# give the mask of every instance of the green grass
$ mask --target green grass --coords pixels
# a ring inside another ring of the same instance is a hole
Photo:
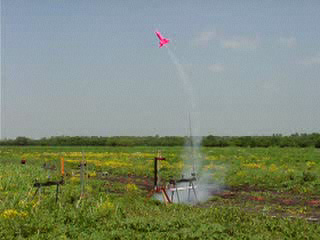
[[[166,206],[158,201],[146,199],[147,192],[143,189],[130,188],[130,184],[140,186],[138,180],[152,182],[153,157],[157,154],[157,148],[147,147],[14,147],[0,147],[0,239],[177,239],[320,239],[320,221],[313,223],[307,221],[307,216],[320,215],[319,206],[308,206],[308,202],[315,199],[320,199],[320,151],[314,148],[201,148],[204,158],[202,168],[212,171],[211,181],[219,182],[232,190],[225,190],[222,194],[214,196],[207,202],[194,206],[175,204]],[[45,189],[40,202],[37,196],[32,200],[35,190],[32,186],[35,179],[45,181],[50,173],[51,179],[59,179],[59,158],[62,153],[66,161],[65,171],[74,175],[83,150],[88,161],[88,168],[90,173],[108,172],[108,179],[101,180],[97,177],[91,177],[86,184],[86,197],[79,201],[80,187],[78,175],[66,177],[57,205],[55,201],[55,187]],[[164,180],[172,176],[179,177],[183,167],[181,155],[185,149],[178,147],[161,147],[162,152],[168,161],[162,165],[161,174]],[[56,165],[57,171],[47,171],[42,168],[44,162]],[[284,205],[287,199],[295,201],[292,205]],[[28,164],[20,165],[21,158],[26,158]],[[124,181],[110,181],[109,178],[122,179]],[[128,177],[129,173],[136,176]]]

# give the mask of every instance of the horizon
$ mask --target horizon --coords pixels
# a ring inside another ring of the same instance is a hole
[[[40,140],[46,138],[46,139],[60,137],[85,137],[91,138],[89,137],[106,138],[127,137],[131,138],[156,137],[186,137],[199,138],[197,137],[204,138],[209,136],[225,138],[223,137],[231,138],[236,137],[234,138],[241,137],[274,137],[272,136],[281,137],[288,137],[298,135],[298,136],[307,135],[312,135],[314,134],[319,135],[320,133],[315,132],[311,133],[299,133],[295,132],[297,133],[286,134],[286,135],[280,133],[276,133],[269,135],[215,135],[213,134],[196,136],[182,135],[157,135],[159,134],[153,135],[143,135],[139,136],[125,135],[101,136],[103,135],[97,136],[77,135],[72,135],[74,136],[68,135],[56,135],[44,137],[36,138],[32,138],[24,136],[17,136],[13,138],[5,138],[0,140],[0,141],[13,140],[20,137],[27,138],[33,140]]]

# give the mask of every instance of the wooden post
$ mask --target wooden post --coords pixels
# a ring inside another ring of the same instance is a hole
[[[62,155],[61,160],[61,175],[63,178],[64,174],[64,158]]]
[[[80,183],[81,193],[80,198],[84,197],[85,189],[85,165],[84,167],[85,163],[85,158],[83,150],[82,153],[82,160],[80,166]]]
[[[154,187],[157,188],[158,186],[158,170],[157,161],[157,157],[155,157],[154,160]]]

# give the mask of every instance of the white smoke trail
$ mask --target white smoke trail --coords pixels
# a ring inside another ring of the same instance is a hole
[[[183,67],[180,63],[178,59],[172,51],[168,48],[167,48],[169,56],[176,67],[178,74],[180,78],[179,78],[182,82],[183,87],[185,92],[187,93],[190,104],[189,102],[192,112],[194,111],[196,107],[195,98],[192,85],[187,74],[186,73]]]
[[[195,203],[196,199],[201,202],[208,200],[211,195],[213,191],[216,192],[220,190],[221,186],[218,184],[213,183],[212,179],[213,173],[208,169],[204,169],[203,166],[205,156],[201,152],[200,150],[202,138],[200,134],[200,128],[199,113],[196,112],[196,106],[197,108],[196,100],[192,85],[183,67],[180,63],[178,59],[172,51],[168,48],[167,48],[170,58],[176,68],[185,93],[188,101],[187,109],[190,109],[189,114],[190,133],[191,141],[185,145],[184,152],[182,156],[184,160],[184,167],[182,175],[185,178],[191,178],[195,172],[197,180],[196,185],[196,189],[197,197],[194,196],[192,191],[191,193],[191,197],[187,194],[188,190],[180,193],[180,202],[190,202]],[[176,187],[181,188],[186,188],[189,183],[181,183]],[[174,202],[178,202],[176,197]]]
[[[199,132],[200,129],[199,114],[195,111],[197,106],[195,96],[191,82],[183,67],[180,63],[178,59],[172,51],[168,48],[167,48],[171,61],[173,62],[177,70],[179,78],[182,84],[184,92],[186,93],[187,105],[187,109],[189,109],[189,122],[190,126],[189,133],[191,138],[189,143],[186,144],[183,158],[186,166],[190,165],[193,167],[187,167],[187,169],[184,169],[183,174],[190,176],[192,172],[198,172],[200,165],[198,164],[202,161],[197,161],[200,159],[195,155],[199,155],[200,151],[201,138]]]

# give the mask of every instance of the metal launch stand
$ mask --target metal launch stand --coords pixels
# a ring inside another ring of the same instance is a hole
[[[159,168],[159,166],[158,161],[162,161],[167,159],[161,156],[161,152],[159,150],[158,155],[158,156],[154,158],[154,189],[149,192],[148,197],[149,199],[153,194],[157,193],[161,193],[162,195],[163,200],[165,203],[166,204],[171,203],[171,201],[166,191],[166,187],[160,185]]]
[[[43,187],[56,186],[56,203],[58,200],[58,195],[60,191],[60,185],[63,185],[64,183],[64,179],[62,175],[62,179],[59,181],[49,181],[41,183],[36,181],[33,186],[37,188],[36,192],[34,194],[33,199],[38,193],[39,197],[39,200],[41,200],[41,195],[42,189]]]
[[[59,181],[54,181],[38,182],[38,180],[37,179],[33,185],[33,187],[37,188],[37,189],[34,194],[32,199],[34,199],[37,194],[38,194],[39,198],[39,202],[41,199],[42,188],[45,187],[56,186],[56,203],[58,200],[58,195],[60,191],[60,186],[63,185],[64,185],[64,160],[63,155],[60,159],[60,164],[61,164],[60,168],[61,174],[61,180]],[[48,169],[48,166],[50,170],[54,170],[56,169],[55,166],[51,167],[45,164],[43,167],[43,168]]]
[[[167,186],[161,185],[160,181],[159,170],[159,163],[161,163],[157,161],[163,161],[167,159],[161,156],[161,152],[159,150],[158,155],[158,156],[154,158],[154,189],[149,192],[148,197],[149,199],[153,194],[157,193],[162,195],[162,198],[165,204],[172,203],[173,203],[175,199],[175,195],[176,195],[177,201],[179,204],[182,200],[179,191],[187,191],[187,200],[188,202],[192,202],[192,200],[199,202],[194,182],[197,181],[195,173],[191,173],[191,178],[186,178],[185,179],[183,175],[181,179],[176,180],[172,179],[170,180],[168,185]],[[188,186],[177,186],[184,183],[188,184],[186,185]],[[168,195],[168,191],[172,193]],[[193,199],[192,196],[192,192],[193,194]]]
[[[191,202],[191,191],[192,191],[194,195],[194,200],[195,198],[196,202],[199,202],[198,199],[196,191],[196,187],[193,182],[197,180],[194,173],[192,173],[192,177],[190,178],[184,178],[182,175],[182,178],[177,180],[171,179],[169,182],[168,190],[171,191],[171,202],[174,202],[174,194],[176,193],[178,203],[180,203],[180,198],[179,191],[183,191],[187,190],[188,192],[187,202]],[[187,186],[185,187],[180,187],[176,186],[180,183],[187,183]]]

